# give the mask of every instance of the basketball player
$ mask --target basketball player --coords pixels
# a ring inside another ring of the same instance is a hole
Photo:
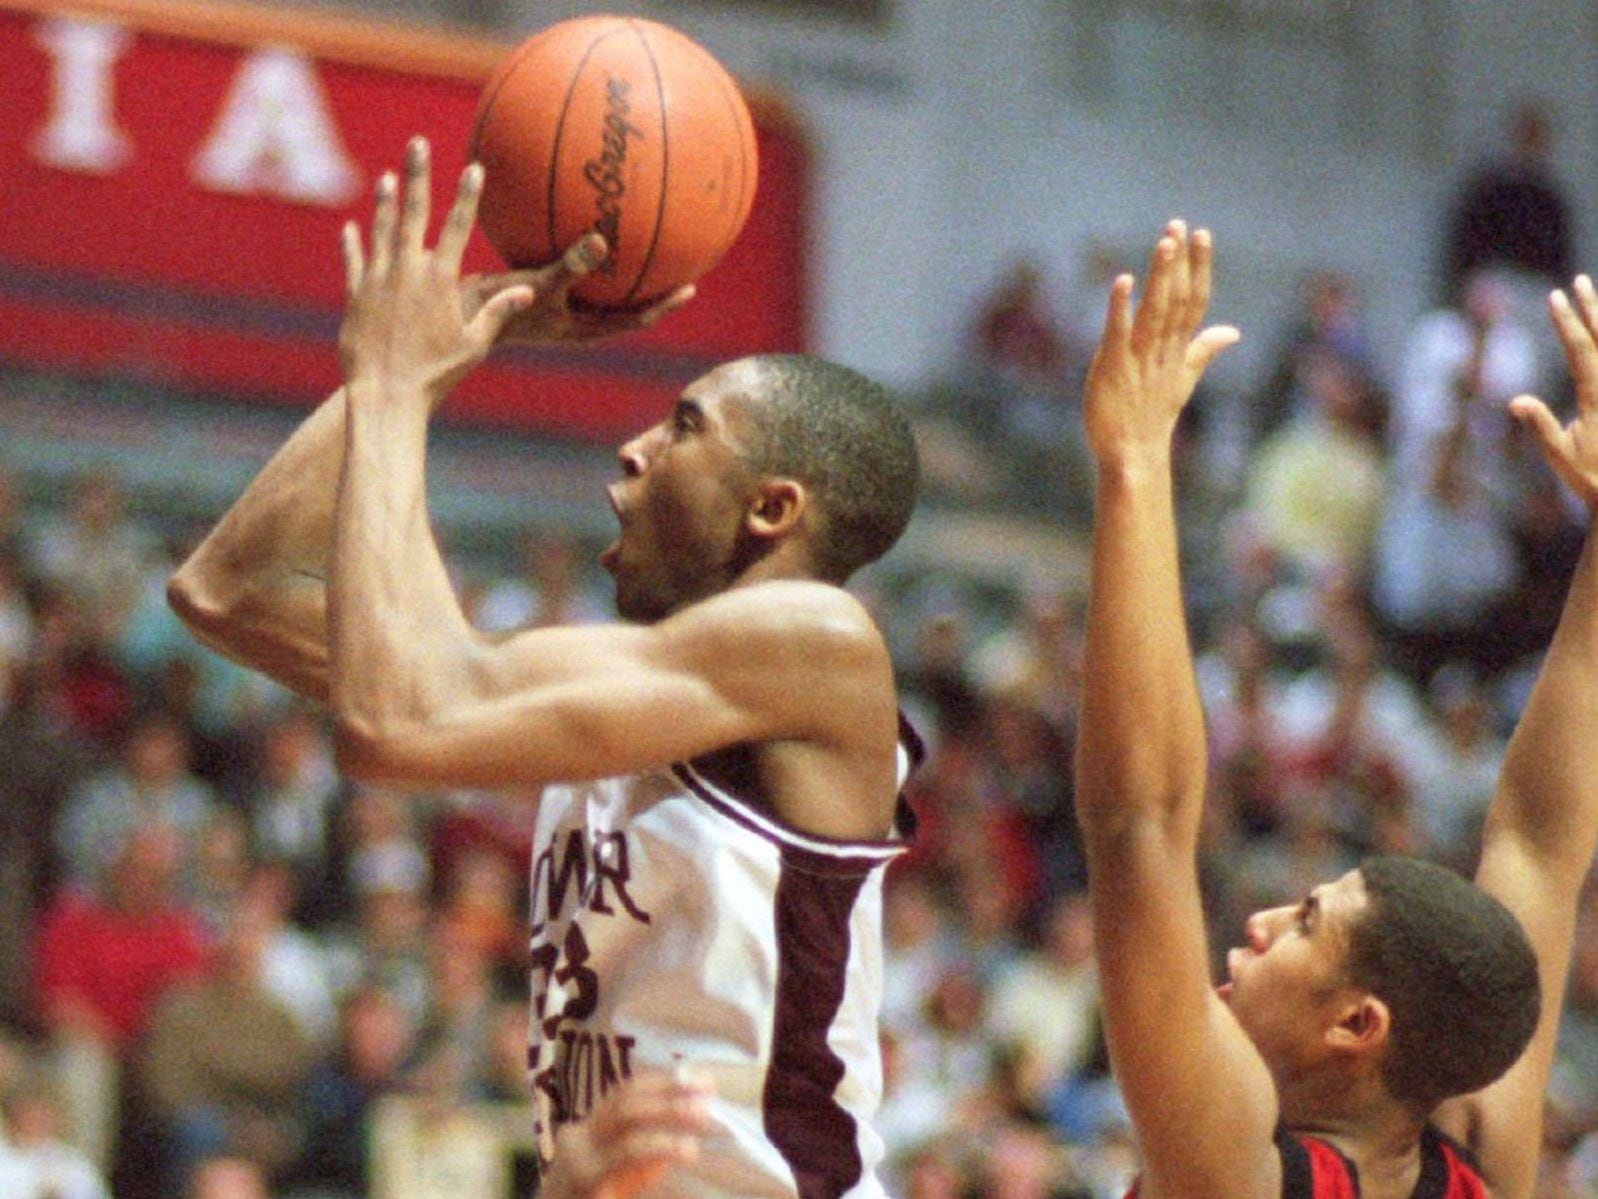
[[[1174,221],[1158,243],[1134,314],[1129,275],[1116,280],[1085,399],[1086,433],[1099,467],[1084,696],[1078,749],[1078,812],[1087,844],[1108,1046],[1143,1152],[1140,1199],[1267,1199],[1531,1196],[1536,1182],[1542,1110],[1581,886],[1598,837],[1598,551],[1590,535],[1556,636],[1510,748],[1486,828],[1476,885],[1411,858],[1379,858],[1315,888],[1298,903],[1252,915],[1219,989],[1211,987],[1195,855],[1206,780],[1205,734],[1181,611],[1170,455],[1173,425],[1209,361],[1238,336],[1230,327],[1200,329],[1210,293],[1210,238]],[[1577,385],[1580,412],[1567,429],[1532,397],[1513,400],[1512,413],[1534,432],[1549,463],[1592,509],[1598,509],[1598,296],[1582,277],[1571,300],[1555,292],[1549,307]]]
[[[469,167],[434,248],[427,248],[429,148],[419,138],[408,148],[403,189],[391,175],[380,182],[368,248],[352,225],[343,238],[349,301],[339,341],[346,386],[286,444],[172,581],[172,600],[201,639],[331,705],[341,768],[357,777],[437,787],[541,786],[532,881],[533,1085],[557,1185],[562,1145],[628,1076],[690,1065],[712,1086],[702,1152],[649,1193],[687,1196],[874,1196],[881,1144],[868,1125],[881,1089],[876,1030],[882,869],[906,847],[900,785],[913,753],[899,717],[888,650],[868,614],[839,584],[893,545],[911,514],[919,469],[909,426],[881,389],[850,371],[810,358],[762,355],[722,366],[687,386],[665,420],[620,448],[620,480],[608,490],[621,533],[603,555],[626,624],[531,630],[502,640],[480,636],[461,613],[428,522],[423,474],[430,413],[506,331],[523,340],[556,340],[605,331],[566,303],[565,288],[598,260],[591,237],[542,275],[463,287],[458,274],[481,188],[481,169]]]

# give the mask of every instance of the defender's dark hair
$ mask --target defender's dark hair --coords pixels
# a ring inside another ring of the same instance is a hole
[[[1535,1030],[1542,1002],[1535,953],[1520,923],[1501,903],[1454,872],[1422,860],[1399,856],[1376,856],[1360,864],[1370,906],[1353,925],[1347,966],[1351,981],[1385,1001],[1391,1013],[1390,1047],[1382,1069],[1388,1091],[1418,1114],[1427,1113],[1444,1099],[1473,1092],[1498,1078],[1521,1057]]]
[[[745,457],[755,473],[790,477],[806,485],[818,507],[821,519],[813,550],[818,574],[837,584],[891,549],[907,525],[919,490],[919,460],[909,420],[883,387],[848,368],[807,355],[767,354],[754,357],[762,375],[761,395],[765,402],[756,406],[757,433]]]

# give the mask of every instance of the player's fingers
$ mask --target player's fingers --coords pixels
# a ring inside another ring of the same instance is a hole
[[[1200,374],[1204,372],[1215,357],[1241,339],[1240,330],[1228,325],[1217,325],[1206,329],[1190,342],[1187,353],[1187,361],[1189,368]]]
[[[1151,346],[1164,330],[1170,294],[1172,263],[1176,249],[1174,240],[1163,236],[1157,243],[1151,256],[1150,265],[1142,296],[1133,315],[1131,331],[1131,342],[1134,350],[1141,351]]]
[[[347,296],[353,296],[358,290],[364,276],[365,262],[359,227],[354,221],[347,221],[341,231],[341,251],[345,274],[346,290]]]
[[[394,232],[397,218],[396,206],[397,180],[392,172],[384,172],[377,181],[375,203],[372,224],[370,269],[379,276],[386,274],[392,261]]]
[[[507,323],[518,313],[524,310],[533,303],[535,294],[531,286],[517,285],[502,290],[491,297],[466,327],[468,338],[485,349],[495,342]]]
[[[604,236],[591,231],[567,247],[560,258],[547,269],[548,274],[546,286],[557,294],[565,294],[579,281],[604,262],[609,253],[609,248]]]
[[[455,199],[441,232],[435,253],[435,260],[439,268],[446,271],[453,277],[458,277],[462,261],[476,219],[484,175],[482,164],[472,163],[465,168],[460,178]]]
[[[647,328],[689,303],[697,294],[695,285],[689,284],[681,287],[639,312],[633,320],[636,328]]]
[[[422,252],[430,211],[430,147],[427,139],[417,136],[408,141],[405,158],[405,185],[396,253],[402,256],[417,256]]]

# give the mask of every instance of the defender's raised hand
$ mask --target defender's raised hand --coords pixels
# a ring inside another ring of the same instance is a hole
[[[433,406],[486,354],[511,316],[533,303],[533,289],[522,282],[505,286],[474,306],[467,303],[460,287],[461,261],[475,221],[483,176],[481,165],[472,164],[462,173],[456,199],[432,250],[424,245],[430,213],[429,145],[418,136],[407,147],[402,204],[393,174],[385,174],[379,181],[371,231],[369,261],[355,223],[345,225],[342,242],[348,300],[338,345],[347,382],[377,382],[394,391],[424,395]]]
[[[1573,422],[1563,427],[1544,402],[1528,394],[1514,398],[1509,405],[1513,415],[1533,431],[1547,460],[1561,478],[1594,512],[1598,514],[1598,295],[1589,276],[1581,275],[1574,280],[1575,304],[1563,290],[1555,290],[1549,297],[1549,312],[1574,382],[1577,412]]]
[[[1112,285],[1104,332],[1090,368],[1084,398],[1084,417],[1090,450],[1102,465],[1167,453],[1178,416],[1212,358],[1240,338],[1237,329],[1220,325],[1198,332],[1210,300],[1211,242],[1206,229],[1189,235],[1184,221],[1172,220],[1153,251],[1143,295],[1132,312],[1133,276],[1121,274]]]

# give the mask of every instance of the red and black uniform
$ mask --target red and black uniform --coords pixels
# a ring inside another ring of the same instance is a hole
[[[1283,1168],[1281,1199],[1359,1199],[1361,1193],[1356,1165],[1328,1142],[1310,1135],[1291,1132],[1285,1128],[1278,1131],[1276,1141]],[[1421,1175],[1410,1199],[1486,1199],[1486,1189],[1472,1163],[1468,1152],[1442,1133],[1428,1126],[1423,1132],[1421,1142]],[[1137,1199],[1138,1190],[1135,1185],[1126,1199]]]

